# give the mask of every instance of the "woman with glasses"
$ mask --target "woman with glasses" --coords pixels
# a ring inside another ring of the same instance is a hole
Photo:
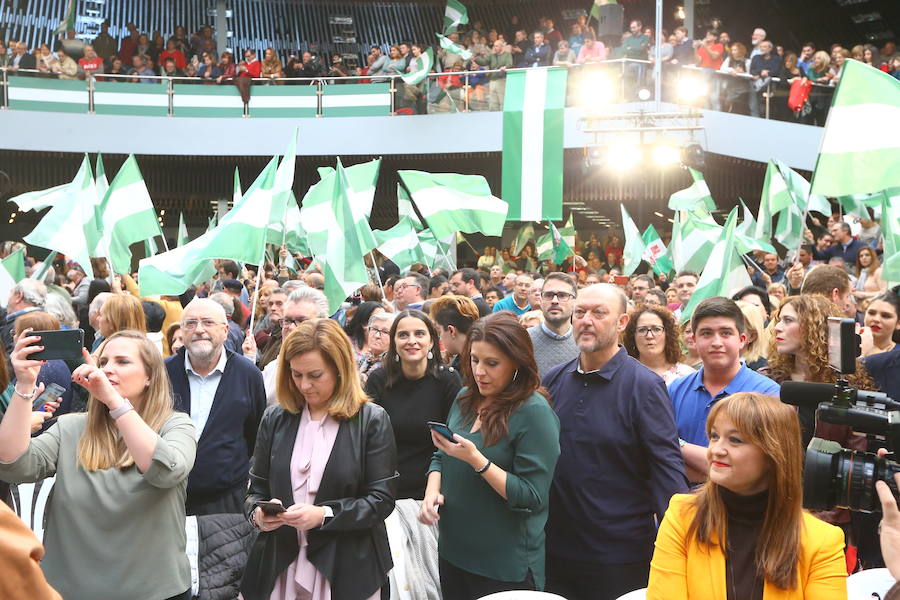
[[[391,328],[397,313],[382,312],[371,312],[365,334],[366,342],[364,351],[356,355],[361,382],[365,385],[370,373],[381,365],[385,354],[389,346]]]
[[[636,307],[622,336],[622,342],[629,354],[663,378],[667,385],[679,377],[692,373],[694,369],[680,361],[682,355],[673,313],[665,307],[642,304]]]
[[[431,321],[423,312],[414,309],[399,312],[390,328],[389,346],[381,366],[370,373],[365,388],[367,394],[388,412],[396,441],[399,477],[395,498],[400,499],[412,498],[420,500],[424,497],[426,471],[434,450],[427,423],[431,421],[445,423],[451,406],[461,386],[459,374],[453,369],[442,365],[437,333]]]

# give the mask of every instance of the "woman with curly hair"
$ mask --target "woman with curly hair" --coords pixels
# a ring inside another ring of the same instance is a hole
[[[678,337],[678,332],[673,313],[665,307],[641,304],[635,308],[622,336],[622,342],[628,354],[636,359],[662,377],[667,385],[679,377],[689,374],[695,370],[688,365],[680,362],[682,355]]]

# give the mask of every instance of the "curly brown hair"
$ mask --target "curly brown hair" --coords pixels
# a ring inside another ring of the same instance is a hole
[[[809,381],[821,383],[833,383],[837,381],[837,374],[829,367],[827,329],[825,325],[828,317],[844,317],[843,311],[826,297],[816,294],[806,294],[785,298],[781,305],[773,314],[769,326],[770,338],[768,350],[768,376],[777,382],[789,381],[796,366],[796,356],[792,354],[779,354],[775,344],[775,337],[772,333],[775,324],[779,322],[781,313],[787,305],[792,305],[797,314],[801,330],[801,352],[807,357],[809,373]],[[850,384],[861,389],[875,389],[874,382],[861,362],[857,361],[856,374],[847,377]]]
[[[639,304],[635,308],[624,331],[621,336],[623,345],[630,356],[639,359],[639,352],[636,345],[636,336],[637,322],[640,316],[646,313],[652,313],[659,317],[663,324],[665,336],[664,353],[666,361],[671,364],[675,364],[681,359],[682,355],[679,339],[679,332],[672,311],[662,306]]]

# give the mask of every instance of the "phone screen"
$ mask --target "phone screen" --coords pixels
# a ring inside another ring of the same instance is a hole
[[[41,395],[33,402],[33,410],[38,411],[45,403],[58,400],[65,391],[65,388],[55,383],[50,383]]]

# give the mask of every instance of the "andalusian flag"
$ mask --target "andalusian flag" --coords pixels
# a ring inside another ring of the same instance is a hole
[[[516,235],[510,248],[510,255],[515,256],[519,254],[528,242],[534,238],[534,229],[533,224],[529,222],[522,225]]]
[[[436,34],[439,39],[440,46],[449,52],[459,55],[463,60],[467,60],[471,59],[473,55],[472,52],[466,49],[462,46],[455,43],[453,41],[441,34]]]
[[[386,231],[377,230],[373,232],[378,243],[378,251],[397,265],[402,272],[415,264],[427,264],[428,260],[422,249],[413,223],[407,217],[402,217],[397,225]]]
[[[503,123],[502,174],[502,197],[509,205],[508,220],[521,221],[559,220],[563,218],[562,203],[564,163],[563,135],[567,72],[566,68],[540,68],[508,71],[505,93]]]
[[[838,197],[838,201],[843,212],[848,215],[855,216],[862,219],[872,219],[867,207],[880,208],[883,195],[879,193],[877,194],[856,194]]]
[[[243,195],[241,188],[241,184],[238,167],[235,167],[234,177],[233,192],[233,205],[238,203],[241,199]]]
[[[762,239],[755,237],[756,223],[752,213],[741,198],[739,200],[742,211],[742,218],[735,228],[735,238],[740,254],[746,254],[756,250],[772,253],[777,253],[775,247]]]
[[[644,243],[640,233],[625,207],[624,204],[620,204],[623,228],[625,236],[625,244],[623,254],[623,275],[630,275],[636,270],[640,263],[644,254]]]
[[[425,227],[419,218],[412,203],[412,201],[408,193],[402,185],[403,184],[397,183],[398,215],[398,219],[408,218],[417,231],[422,231]]]
[[[884,248],[881,279],[894,283],[900,283],[900,187],[886,190],[882,193],[881,217]]]
[[[574,225],[574,216],[571,212],[569,218],[563,227],[559,228],[562,238],[569,247],[574,251],[575,245],[576,231]]]
[[[720,237],[722,229],[709,214],[700,208],[693,211],[679,211],[674,219],[672,239],[668,250],[676,272],[687,270],[698,273],[702,271],[716,242]]]
[[[554,252],[554,247],[552,234],[549,232],[537,238],[536,245],[536,252],[538,259],[542,261],[552,259]]]
[[[102,231],[102,237],[91,256],[100,257],[106,256],[110,261],[115,272],[122,273],[131,273],[132,255],[130,249],[130,245],[162,234],[156,212],[135,158],[130,154],[112,181],[99,209]]]
[[[851,60],[845,62],[826,122],[818,159],[813,176],[812,193],[835,197],[866,193],[874,193],[900,185],[900,80],[860,62]]]
[[[693,179],[692,185],[686,189],[673,193],[670,197],[668,204],[668,208],[672,210],[692,210],[697,204],[702,204],[705,209],[712,212],[716,207],[707,184],[706,183],[702,173],[689,167],[689,172]]]
[[[5,305],[10,293],[17,283],[26,278],[24,261],[25,253],[25,249],[23,246],[0,261],[0,301]]]
[[[412,58],[419,67],[415,71],[401,75],[403,82],[409,85],[416,85],[422,82],[432,70],[434,65],[434,56],[432,48],[428,48],[419,58]]]
[[[39,211],[45,208],[55,205],[66,197],[69,189],[70,183],[65,183],[48,189],[24,193],[7,200],[16,204],[20,211]]]
[[[751,285],[751,281],[734,239],[734,231],[737,219],[737,206],[731,210],[719,239],[708,256],[708,260],[690,300],[683,310],[681,317],[682,322],[690,318],[697,305],[705,299],[716,296],[730,297],[736,290]]]
[[[32,272],[30,278],[39,281],[43,281],[47,273],[59,254],[55,251],[53,251],[39,264],[41,264],[40,268]]]
[[[440,240],[457,232],[472,233],[478,232],[488,236],[500,236],[507,216],[508,204],[492,195],[489,185],[484,177],[479,175],[463,175],[452,173],[431,173],[409,170],[399,170],[398,174],[416,206],[435,236]]]
[[[180,247],[183,246],[189,242],[189,236],[184,219],[183,212],[179,215],[179,223],[177,232],[176,243],[176,247]]]
[[[443,30],[445,35],[455,32],[460,24],[468,24],[469,21],[466,7],[457,0],[447,0],[447,4],[445,9],[444,22],[444,26]]]
[[[102,155],[98,153],[96,161],[95,176],[95,183],[99,199],[100,198],[104,198],[109,187],[109,183],[105,171],[105,166],[102,159]]]
[[[65,14],[62,21],[56,29],[52,33],[53,36],[64,35],[69,31],[74,31],[76,23],[76,0],[69,0]]]
[[[456,264],[451,254],[452,244],[455,238],[455,233],[439,240],[430,229],[426,229],[417,234],[421,248],[427,259],[429,268],[442,268],[452,272],[456,269]]]
[[[574,253],[572,249],[566,242],[558,229],[554,225],[552,221],[548,221],[553,247],[552,263],[556,265],[562,265],[566,258]]]
[[[641,237],[644,245],[644,252],[642,257],[652,268],[655,273],[660,274],[670,274],[674,269],[666,247],[659,236],[652,223],[647,228]]]

